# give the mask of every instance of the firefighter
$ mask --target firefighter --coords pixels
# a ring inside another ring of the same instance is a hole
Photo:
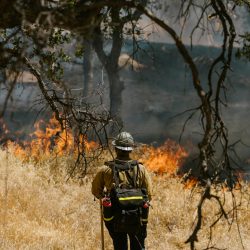
[[[98,171],[92,183],[92,194],[97,198],[102,200],[104,213],[103,218],[106,226],[113,241],[114,250],[127,250],[128,248],[127,238],[129,237],[131,250],[141,250],[145,249],[145,239],[147,235],[147,224],[148,218],[149,202],[151,199],[151,181],[148,173],[145,167],[140,163],[130,158],[130,154],[135,146],[134,140],[130,133],[126,132],[121,132],[111,144],[115,147],[116,157],[114,161],[108,162]],[[122,190],[123,198],[111,198],[119,194],[119,190]],[[126,197],[126,190],[130,191],[128,193],[135,192],[132,196]],[[122,205],[115,205],[116,201],[123,201]],[[134,211],[138,211],[133,217],[129,217]],[[140,217],[139,225],[137,222],[136,216]],[[128,216],[127,220],[124,216]],[[132,210],[133,203],[134,201],[134,206]],[[118,214],[120,210],[121,215]],[[143,196],[142,200],[139,199]],[[126,209],[132,209],[129,211]]]

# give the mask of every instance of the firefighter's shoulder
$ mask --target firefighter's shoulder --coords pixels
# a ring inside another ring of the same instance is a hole
[[[107,165],[105,164],[107,163],[104,164],[98,168],[98,172],[105,173],[111,173],[112,171],[112,169]]]

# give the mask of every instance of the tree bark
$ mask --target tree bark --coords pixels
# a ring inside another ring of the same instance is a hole
[[[86,97],[90,95],[93,89],[93,50],[91,42],[88,40],[84,40],[84,50],[83,65],[84,79],[84,83],[83,96]]]
[[[124,89],[124,82],[120,80],[120,79],[118,71],[107,70],[110,86],[110,112],[111,116],[115,118],[119,125],[122,126],[123,124],[121,112],[122,112],[122,93]]]

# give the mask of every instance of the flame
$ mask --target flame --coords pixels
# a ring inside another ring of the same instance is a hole
[[[144,149],[144,156],[142,160],[149,170],[150,170],[157,173],[167,173],[171,175],[174,175],[180,166],[182,162],[183,159],[188,156],[187,151],[186,153],[185,149],[175,142],[171,140],[167,140],[163,145],[157,148],[155,148],[151,146],[145,146]]]
[[[34,126],[35,130],[32,134],[29,135],[31,139],[21,143],[13,142],[8,141],[8,147],[12,148],[14,155],[22,159],[23,160],[27,160],[31,158],[37,160],[48,158],[52,156],[60,156],[72,154],[74,155],[77,153],[76,140],[71,129],[69,128],[62,130],[60,124],[56,119],[54,115],[47,123],[42,120],[36,122]],[[85,149],[89,151],[99,146],[96,142],[88,141],[86,137],[82,136],[79,140],[82,145],[84,145]]]
[[[30,143],[29,147],[31,150],[31,155],[33,156],[37,155],[39,156],[42,154],[48,156],[50,156],[52,152],[60,156],[66,153],[70,153],[70,152],[73,148],[74,142],[74,138],[71,130],[67,129],[61,131],[61,128],[59,123],[54,116],[49,120],[48,124],[47,124],[42,120],[36,123],[35,126],[35,131],[34,133],[30,135],[32,139]]]
[[[189,189],[193,188],[194,187],[195,187],[198,182],[197,178],[193,178],[195,177],[191,178],[185,181],[184,186],[184,188]]]

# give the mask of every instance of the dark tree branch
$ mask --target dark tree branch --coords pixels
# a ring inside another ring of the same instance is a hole
[[[60,116],[60,111],[53,99],[48,93],[48,91],[46,87],[46,85],[43,81],[41,75],[38,70],[37,71],[33,65],[32,65],[28,59],[28,58],[25,57],[24,60],[25,65],[29,68],[31,72],[37,79],[39,87],[44,97],[50,106],[52,110],[55,114],[56,118],[60,123],[62,129],[64,129],[63,121],[61,115]]]

